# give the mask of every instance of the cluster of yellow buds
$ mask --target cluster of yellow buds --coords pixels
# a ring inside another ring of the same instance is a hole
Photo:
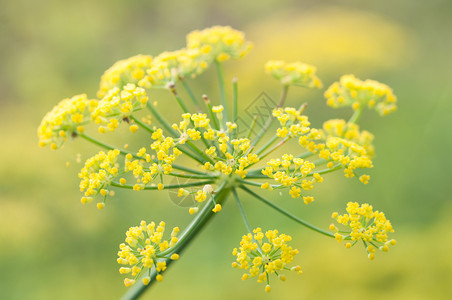
[[[389,250],[389,246],[394,246],[397,242],[393,239],[389,240],[387,234],[394,232],[393,228],[389,220],[387,220],[383,212],[373,211],[373,207],[368,204],[364,204],[360,205],[355,202],[349,202],[347,205],[347,214],[339,215],[336,211],[331,215],[338,223],[348,228],[350,231],[341,231],[333,224],[330,225],[330,229],[335,231],[335,237],[338,242],[345,240],[346,242],[345,247],[349,248],[361,240],[365,246],[369,259],[374,260],[376,249],[386,252]]]
[[[366,107],[373,108],[381,115],[386,115],[397,110],[396,103],[397,99],[394,95],[391,88],[386,85],[376,81],[367,79],[368,80],[363,81],[357,78],[353,75],[343,75],[338,82],[333,83],[327,90],[325,93],[328,105],[335,108],[345,106],[350,106],[355,110]]]
[[[208,119],[206,114],[194,114],[186,113],[182,115],[183,120],[177,124],[173,124],[172,127],[174,130],[178,131],[180,135],[178,141],[179,144],[185,144],[186,141],[191,140],[195,141],[200,139],[203,137],[208,140],[213,140],[213,132],[209,124],[211,119]],[[190,122],[191,120],[194,124],[194,128],[189,128]],[[204,132],[201,135],[201,131],[197,130],[197,129],[203,128]]]
[[[86,94],[81,94],[70,98],[64,99],[49,112],[45,115],[38,129],[39,146],[43,147],[49,144],[53,150],[61,147],[64,142],[68,137],[75,136],[84,131],[84,125],[91,121],[91,113],[97,106],[98,101],[87,98]]]
[[[366,155],[370,157],[373,157],[375,153],[374,147],[373,145],[374,135],[367,131],[366,130],[360,131],[359,125],[352,123],[348,123],[342,119],[333,119],[326,121],[323,126],[324,133],[326,137],[338,137],[343,138],[360,146],[364,148]]]
[[[80,202],[84,204],[92,201],[94,197],[100,194],[103,196],[102,201],[97,204],[98,209],[102,209],[106,198],[109,193],[108,189],[107,189],[111,182],[118,174],[118,166],[116,162],[121,151],[117,150],[112,150],[107,153],[101,151],[94,156],[88,159],[78,175],[81,180],[80,183],[80,191],[85,193]]]
[[[240,58],[246,55],[251,50],[252,46],[251,42],[246,41],[243,33],[235,30],[228,26],[215,26],[210,28],[199,31],[194,31],[187,35],[187,47],[190,49],[197,48],[202,49],[203,52],[209,55],[212,60],[216,60],[220,62],[233,58]]]
[[[314,184],[318,182],[323,182],[323,177],[313,171],[316,167],[314,163],[301,158],[297,158],[290,154],[284,154],[281,159],[272,159],[267,163],[268,167],[266,167],[262,170],[262,174],[272,178],[280,184],[272,186],[268,182],[261,185],[261,188],[269,190],[280,188],[289,187],[290,189],[289,194],[294,198],[299,198],[301,195],[301,190],[309,191],[312,190]],[[311,196],[302,196],[306,205],[310,203],[315,199]],[[311,180],[305,179],[309,176],[314,177]]]
[[[185,48],[180,50],[164,52],[155,57],[150,68],[146,70],[146,75],[142,84],[143,86],[148,88],[153,87],[159,87],[164,88],[169,87],[173,84],[180,78],[189,77],[193,78],[202,73],[208,67],[208,57],[200,48],[192,49],[187,49]]]
[[[299,251],[286,244],[292,240],[291,236],[283,234],[278,234],[278,230],[270,230],[263,233],[261,228],[255,228],[252,233],[243,236],[240,245],[239,249],[233,248],[233,255],[236,256],[236,262],[233,262],[232,267],[247,271],[242,275],[242,281],[252,277],[257,277],[257,282],[266,284],[265,289],[266,293],[271,291],[269,275],[274,274],[281,280],[285,282],[286,278],[282,271],[287,270],[295,271],[299,274],[303,273],[300,266],[296,266],[289,268],[287,265],[291,263],[294,257]],[[264,235],[266,239],[264,241]]]
[[[156,140],[150,147],[158,154],[152,156],[148,153],[145,147],[142,147],[136,154],[137,159],[133,159],[134,157],[131,153],[127,154],[125,158],[125,172],[131,172],[136,179],[136,183],[132,188],[137,191],[145,189],[148,184],[153,182],[158,177],[164,174],[167,175],[173,171],[172,165],[175,160],[182,152],[175,146],[173,138],[168,137],[164,139],[161,135],[157,137],[153,135]],[[163,183],[159,183],[156,187],[160,190],[164,189]],[[126,182],[126,178],[121,178],[120,182],[123,186]],[[161,130],[154,133],[161,133]]]
[[[139,226],[131,227],[126,233],[125,243],[120,244],[118,254],[117,262],[122,265],[126,265],[126,267],[121,267],[118,271],[122,274],[129,274],[134,278],[128,278],[124,279],[124,284],[128,287],[133,285],[141,274],[144,274],[142,279],[143,285],[148,285],[151,280],[151,271],[154,269],[156,273],[155,280],[162,281],[163,277],[160,273],[165,271],[167,267],[166,260],[175,260],[179,259],[179,255],[171,250],[175,246],[178,241],[177,235],[179,231],[178,227],[173,228],[170,238],[166,240],[163,239],[165,228],[165,222],[160,222],[158,226],[153,222],[147,224],[142,220]]]
[[[281,127],[277,129],[276,134],[279,137],[288,139],[289,138],[298,137],[298,144],[311,153],[317,153],[319,150],[324,149],[325,145],[319,141],[322,139],[321,131],[315,128],[310,128],[310,123],[307,116],[301,114],[304,107],[298,110],[291,107],[283,108],[278,108],[273,111],[273,116],[277,118],[280,123]]]
[[[152,56],[146,55],[137,55],[127,59],[121,60],[117,62],[107,70],[104,73],[101,78],[100,85],[97,95],[99,98],[103,98],[107,93],[107,92],[113,88],[122,88],[125,84],[130,83],[140,86],[143,86],[144,82],[143,80],[145,76],[147,69],[151,67],[152,63]]]
[[[283,61],[279,60],[270,60],[265,65],[265,71],[269,74],[275,78],[280,81],[283,86],[287,86],[291,85],[307,87],[312,88],[322,88],[322,83],[316,75],[316,68],[313,66],[305,63],[299,62],[287,63]]]
[[[122,90],[117,87],[110,89],[102,99],[98,103],[98,105],[92,113],[92,117],[95,123],[100,125],[98,129],[101,134],[107,131],[114,131],[124,119],[127,123],[131,114],[136,111],[143,109],[146,105],[148,98],[144,89],[134,85],[136,84],[129,83],[122,88]]]

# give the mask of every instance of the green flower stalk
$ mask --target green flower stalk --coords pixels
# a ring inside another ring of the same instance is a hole
[[[365,171],[373,166],[372,158],[374,154],[373,135],[359,127],[357,123],[365,108],[374,109],[383,116],[396,110],[396,98],[388,86],[371,80],[362,81],[351,75],[344,76],[325,91],[328,105],[334,108],[348,106],[355,110],[349,120],[334,119],[325,121],[322,128],[314,128],[305,114],[306,103],[297,108],[284,106],[290,87],[322,88],[314,66],[300,62],[269,61],[265,66],[266,72],[281,83],[282,89],[280,101],[269,118],[258,123],[265,125],[253,136],[259,116],[255,116],[247,130],[241,130],[236,122],[238,115],[239,91],[237,78],[232,79],[231,100],[227,96],[223,66],[225,61],[240,58],[248,54],[252,44],[246,40],[244,34],[229,27],[216,26],[188,34],[186,48],[157,55],[139,55],[117,62],[102,75],[97,99],[90,99],[84,94],[63,100],[46,115],[38,129],[39,146],[60,149],[71,139],[79,137],[103,149],[88,159],[79,174],[82,204],[96,202],[97,209],[104,209],[116,190],[123,189],[133,192],[173,190],[178,197],[192,197],[194,204],[187,209],[194,219],[185,227],[175,227],[169,237],[165,237],[165,222],[157,223],[142,221],[139,226],[130,227],[118,254],[119,272],[127,276],[123,283],[130,289],[123,299],[134,299],[156,282],[163,280],[163,274],[213,216],[221,212],[223,204],[230,195],[234,196],[246,229],[239,246],[233,250],[233,267],[244,270],[243,280],[253,278],[265,284],[265,292],[271,292],[270,282],[274,276],[285,282],[284,271],[294,271],[301,274],[301,267],[292,264],[299,251],[289,245],[292,237],[275,229],[263,232],[260,227],[250,225],[240,201],[241,192],[276,210],[304,227],[339,241],[345,240],[347,249],[361,240],[366,247],[369,259],[374,259],[376,248],[386,252],[395,242],[386,236],[394,230],[382,212],[375,211],[367,204],[349,203],[346,215],[332,214],[338,223],[349,229],[341,232],[334,224],[329,227],[334,233],[317,227],[276,205],[251,189],[258,188],[264,193],[284,192],[304,205],[309,205],[315,200],[310,191],[324,183],[329,173],[341,170],[347,178],[357,178],[364,184],[368,184],[370,177]],[[212,65],[216,68],[219,88],[218,103],[213,103],[207,95],[198,100],[186,79],[194,79]],[[107,144],[88,132],[94,127],[99,135],[114,134],[119,126],[128,126],[131,136],[140,134],[151,142],[131,150],[126,144],[123,148]],[[149,99],[148,92],[153,89],[165,89],[180,108],[180,117],[168,119],[158,111],[159,99]],[[274,151],[283,148],[291,140],[298,145],[297,150],[274,156]],[[180,87],[184,89],[190,100],[189,104],[179,92]],[[171,178],[187,178],[186,182],[173,184]],[[275,130],[270,129],[273,122],[279,123]],[[181,156],[193,160],[189,165]],[[147,110],[152,116],[141,116]],[[246,132],[242,137],[238,132]]]

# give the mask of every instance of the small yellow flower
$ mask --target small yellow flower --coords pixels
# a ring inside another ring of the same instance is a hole
[[[293,270],[300,274],[302,269],[298,266],[290,268],[287,265],[291,263],[295,255],[298,254],[298,250],[286,245],[293,239],[289,236],[284,234],[278,234],[278,230],[269,230],[264,234],[260,228],[253,229],[253,234],[249,233],[243,236],[240,245],[239,249],[235,248],[232,255],[236,256],[236,262],[233,263],[233,268],[242,269],[247,272],[242,276],[242,280],[252,277],[257,277],[257,281],[267,284],[265,289],[268,293],[272,289],[268,286],[270,273],[280,276],[283,270]],[[265,235],[267,242],[263,241]]]
[[[285,86],[291,85],[302,86],[313,88],[321,88],[322,84],[320,80],[316,75],[316,69],[314,66],[299,62],[290,63],[286,63],[283,61],[276,61],[272,60],[267,62],[265,66],[266,73],[270,74],[276,79],[280,80],[281,84]]]
[[[152,57],[147,55],[137,55],[127,59],[121,60],[117,62],[104,73],[101,78],[100,86],[99,90],[97,94],[99,98],[103,98],[107,93],[110,90],[115,87],[120,88],[122,82],[126,82],[136,84],[140,86],[143,78],[145,74],[145,70],[151,66],[152,61]]]
[[[338,242],[345,240],[349,240],[353,243],[348,242],[344,245],[349,248],[361,240],[366,249],[369,259],[373,260],[375,256],[375,248],[385,252],[389,250],[388,246],[395,245],[397,241],[388,239],[388,233],[394,232],[393,228],[389,220],[386,219],[384,213],[377,211],[373,211],[372,205],[366,204],[359,205],[357,202],[349,202],[347,205],[347,214],[341,215],[335,212],[332,216],[338,223],[346,227],[350,230],[350,234],[343,235],[336,232],[335,237]],[[338,230],[332,223],[329,228],[334,231]]]
[[[52,149],[58,149],[66,141],[68,137],[74,137],[83,132],[84,127],[82,125],[89,123],[91,120],[90,113],[97,108],[98,100],[88,99],[85,93],[61,101],[49,112],[44,116],[38,129],[39,145],[42,147],[50,145]]]
[[[107,195],[107,191],[106,189],[118,174],[118,170],[116,166],[116,161],[121,151],[117,150],[111,150],[107,153],[101,151],[97,154],[86,161],[78,176],[81,179],[80,184],[80,191],[84,193],[84,198],[82,198],[82,203],[84,203],[83,199],[87,197],[94,197],[101,193],[104,200]],[[102,199],[102,203],[98,203],[97,208],[102,209],[104,205]]]
[[[190,49],[197,49],[209,56],[211,60],[224,61],[233,58],[240,58],[246,55],[252,49],[252,44],[246,41],[243,33],[235,30],[227,26],[216,26],[199,31],[193,31],[187,35],[187,47]]]
[[[131,227],[126,233],[125,243],[120,243],[117,262],[122,265],[127,265],[130,267],[120,267],[120,274],[130,274],[136,278],[143,274],[148,274],[153,267],[158,273],[156,280],[160,282],[163,278],[160,273],[165,271],[167,267],[164,259],[179,260],[179,255],[175,253],[164,256],[161,253],[173,247],[178,241],[176,235],[179,230],[177,227],[173,229],[170,239],[164,241],[163,237],[165,230],[165,223],[161,221],[158,226],[153,222],[147,225],[145,221],[141,221],[140,225],[135,227]],[[128,287],[135,283],[135,279],[126,278],[123,283]],[[143,282],[146,286],[150,281],[150,277],[144,277]]]
[[[386,85],[376,81],[367,79],[368,80],[363,81],[357,78],[353,75],[343,75],[338,82],[333,83],[324,94],[328,105],[334,108],[345,106],[351,106],[356,110],[362,107],[368,107],[376,110],[379,114],[383,116],[395,111],[397,108],[396,103],[397,99],[391,88]]]
[[[100,125],[99,131],[113,131],[118,127],[121,122],[128,119],[133,112],[140,110],[145,107],[148,100],[148,98],[144,89],[135,85],[136,84],[129,83],[121,88],[115,87],[107,91],[105,95],[99,103],[95,110],[92,112],[91,116],[95,123]],[[131,131],[135,132],[138,127],[135,124],[129,127]]]

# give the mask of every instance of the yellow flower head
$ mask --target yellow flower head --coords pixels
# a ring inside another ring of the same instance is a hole
[[[118,174],[118,168],[116,164],[117,159],[120,154],[118,149],[108,151],[108,153],[101,151],[97,154],[86,161],[78,176],[81,179],[80,184],[80,191],[85,193],[82,199],[82,203],[90,202],[93,198],[99,194],[103,195],[102,202],[104,202],[108,193],[107,189],[111,182]],[[102,208],[103,206],[97,208]]]
[[[136,86],[135,84],[130,83],[125,85],[121,91],[118,87],[114,87],[106,93],[105,97],[101,100],[96,108],[92,113],[92,117],[96,124],[100,124],[99,130],[102,134],[107,131],[114,131],[123,120],[128,120],[129,116],[134,112],[140,110],[145,107],[148,100],[148,98],[144,89]]]
[[[310,65],[300,62],[286,63],[282,61],[271,60],[266,63],[265,68],[267,74],[269,74],[281,82],[281,84],[285,86],[292,85],[307,87],[312,88],[321,88],[322,84],[320,80],[316,75],[316,69],[314,66]]]
[[[393,93],[391,88],[384,84],[376,81],[367,79],[368,80],[363,81],[357,78],[353,75],[343,75],[338,82],[334,82],[327,90],[325,93],[325,97],[329,106],[336,108],[346,106],[352,106],[353,110],[361,109],[365,107],[376,110],[379,114],[383,116],[395,111],[397,108],[396,104],[397,98]]]
[[[97,93],[98,97],[102,98],[106,95],[108,91],[115,87],[121,88],[128,83],[132,83],[139,86],[143,86],[143,80],[146,74],[146,70],[151,67],[152,57],[148,55],[137,55],[127,59],[121,60],[117,62],[111,67],[105,71],[101,78],[99,91]]]
[[[340,119],[332,119],[325,122],[324,121],[323,128],[326,136],[337,137],[341,137],[351,142],[364,148],[365,154],[371,157],[375,154],[373,143],[374,135],[366,130],[360,131],[359,125],[352,123],[348,123],[344,120]],[[355,146],[351,148],[356,148]]]
[[[164,52],[154,58],[150,67],[146,71],[145,83],[144,86],[149,87],[159,87],[168,88],[180,78],[189,77],[193,78],[202,73],[208,66],[209,57],[198,49],[183,49]]]
[[[349,248],[361,240],[367,251],[369,259],[374,259],[376,249],[384,251],[388,251],[390,246],[395,245],[397,241],[388,239],[388,233],[393,233],[394,231],[392,226],[389,220],[387,220],[383,212],[373,211],[372,205],[366,204],[362,204],[361,206],[355,202],[349,202],[347,205],[347,214],[341,215],[337,213],[333,213],[332,217],[340,224],[348,228],[349,234],[343,234],[344,231],[339,231],[334,225],[330,225],[330,229],[336,231],[335,237],[338,242],[343,240],[350,241],[345,244],[347,248]]]
[[[197,30],[192,32],[187,35],[187,47],[190,49],[198,49],[203,53],[208,54],[211,60],[224,61],[233,58],[240,58],[246,55],[251,50],[252,46],[251,42],[246,41],[243,33],[239,31],[235,30],[228,26],[216,26],[199,31]]]
[[[68,137],[75,136],[83,131],[83,126],[90,122],[91,119],[90,114],[95,109],[98,104],[97,100],[88,99],[84,93],[70,98],[64,99],[49,112],[45,115],[38,128],[39,146],[45,146],[50,144],[53,149],[56,149],[60,147]]]
[[[133,285],[141,273],[146,274],[142,280],[145,285],[149,284],[151,278],[148,276],[154,267],[158,274],[155,278],[160,282],[163,278],[160,273],[165,271],[167,267],[166,261],[170,259],[175,260],[179,259],[179,255],[168,250],[175,245],[178,241],[177,235],[179,231],[178,227],[173,228],[171,235],[167,240],[163,239],[165,228],[165,222],[160,222],[158,226],[153,222],[147,225],[145,221],[141,221],[140,225],[135,227],[131,227],[126,233],[125,243],[120,243],[117,262],[122,265],[126,265],[118,270],[122,274],[131,274],[135,279],[125,278],[124,283],[127,287]]]
[[[243,280],[252,277],[256,277],[259,283],[265,283],[268,287],[269,281],[269,274],[276,274],[281,280],[285,280],[285,276],[281,278],[283,270],[291,270],[301,274],[301,268],[297,266],[289,268],[287,265],[291,263],[294,257],[299,251],[290,247],[287,243],[291,241],[291,237],[284,234],[278,234],[278,230],[269,230],[264,234],[260,228],[253,229],[253,234],[249,233],[243,236],[240,245],[239,249],[235,248],[232,255],[236,256],[236,260],[233,264],[233,267],[247,271],[242,277]],[[270,291],[267,287],[266,290]]]

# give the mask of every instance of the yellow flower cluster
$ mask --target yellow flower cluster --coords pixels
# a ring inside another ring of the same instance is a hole
[[[349,202],[347,205],[347,214],[340,215],[335,211],[332,216],[338,223],[349,228],[350,232],[344,236],[343,231],[339,231],[334,224],[329,225],[331,230],[336,231],[335,236],[336,240],[340,242],[343,240],[350,241],[344,245],[349,248],[361,240],[366,248],[369,260],[374,260],[376,249],[386,252],[389,250],[389,246],[392,246],[396,244],[395,240],[389,240],[387,234],[394,232],[393,228],[389,220],[387,220],[383,212],[373,211],[372,205],[366,204],[362,204],[361,206],[355,202]]]
[[[124,119],[125,120],[129,121],[129,117],[132,113],[145,107],[148,100],[148,98],[144,89],[136,86],[135,84],[130,83],[126,85],[121,90],[117,87],[110,89],[99,103],[96,109],[92,113],[92,117],[96,124],[101,124],[99,127],[99,132],[103,133],[107,131],[114,131]]]
[[[201,139],[202,135],[206,140],[212,140],[214,136],[214,133],[209,124],[211,119],[208,119],[206,114],[194,114],[186,113],[182,115],[183,120],[178,124],[174,123],[172,126],[173,129],[179,132],[180,135],[178,139],[178,144],[185,144],[186,141],[191,140],[195,141]],[[202,128],[205,130],[203,135],[196,129]],[[194,124],[194,128],[189,128],[190,122],[191,120]]]
[[[218,150],[214,145],[205,151],[214,161],[213,165],[209,162],[205,163],[203,167],[204,170],[217,171],[225,175],[229,175],[233,173],[243,178],[245,178],[248,172],[246,169],[250,166],[258,162],[259,158],[257,154],[251,152],[251,142],[248,138],[234,139],[230,140],[228,136],[221,132],[217,132],[218,136],[219,148]]]
[[[127,59],[121,60],[117,62],[111,67],[105,71],[101,78],[99,91],[97,93],[98,98],[102,98],[106,95],[108,91],[115,87],[120,89],[128,83],[132,83],[142,87],[145,83],[143,80],[146,74],[146,70],[151,67],[152,63],[152,56],[146,55],[137,55]]]
[[[49,112],[44,117],[38,129],[39,145],[43,147],[49,144],[53,150],[61,147],[64,142],[68,137],[75,136],[79,133],[83,132],[84,128],[83,126],[91,120],[91,112],[96,108],[98,101],[96,100],[88,99],[84,93],[61,101]]]
[[[314,128],[310,128],[310,123],[307,116],[301,114],[301,111],[291,107],[284,108],[278,108],[273,110],[273,116],[277,118],[280,123],[281,127],[277,129],[276,134],[278,137],[285,138],[299,137],[299,144],[305,148],[309,151],[315,153],[318,149],[323,149],[324,145],[319,145],[314,141],[320,140],[322,136],[321,135],[319,130]]]
[[[195,77],[203,72],[213,60],[223,61],[232,58],[239,58],[248,53],[251,48],[251,43],[245,41],[244,34],[229,27],[223,27],[217,26],[200,31],[195,31],[187,35],[187,48],[183,48],[175,51],[164,52],[154,58],[148,55],[138,55],[117,62],[102,75],[100,86],[98,93],[98,97],[104,97],[114,87],[121,88],[127,83],[132,83],[140,87],[151,88],[151,87],[162,88],[170,88],[178,79],[186,77]]]
[[[184,49],[186,48],[174,51],[163,52],[154,59],[150,67],[146,72],[146,76],[143,85],[148,88],[153,87],[157,87],[166,88],[175,83],[180,78],[189,77],[193,78],[202,73],[208,66],[208,56],[199,49]]]
[[[354,123],[348,123],[342,119],[332,119],[324,122],[323,127],[324,132],[327,137],[340,137],[352,142],[364,148],[367,156],[373,157],[375,154],[374,146],[373,145],[374,135],[369,132],[365,130],[361,131],[358,125]]]
[[[287,86],[291,85],[307,87],[312,88],[321,88],[322,84],[320,80],[316,75],[316,69],[314,66],[300,62],[287,63],[283,61],[277,60],[270,60],[265,65],[265,70],[267,74],[269,74],[275,78],[280,81],[283,86]]]
[[[127,265],[127,267],[121,267],[118,271],[122,274],[129,274],[134,278],[128,278],[124,279],[124,284],[128,287],[133,285],[141,273],[145,274],[142,280],[143,284],[148,285],[151,280],[151,271],[154,267],[157,273],[156,278],[157,281],[162,281],[163,277],[160,273],[166,270],[167,267],[165,259],[170,259],[175,260],[179,259],[179,255],[175,253],[167,254],[168,250],[175,245],[178,241],[177,235],[179,231],[178,227],[173,228],[170,238],[166,240],[163,239],[165,228],[165,222],[162,221],[158,226],[153,222],[147,225],[145,221],[141,221],[140,226],[132,227],[126,232],[126,236],[125,243],[120,244],[118,254],[117,262],[122,265]]]
[[[166,175],[172,172],[172,165],[175,160],[182,152],[177,148],[173,138],[163,136],[162,129],[158,128],[151,136],[154,141],[151,145],[151,149],[155,151],[157,155],[153,156],[147,153],[147,149],[143,146],[136,154],[140,159],[133,159],[133,155],[129,153],[126,155],[125,164],[125,172],[132,172],[137,181],[137,182],[133,187],[133,189],[138,191],[144,189],[146,185],[152,182],[155,178],[164,174]],[[159,182],[158,189],[160,190],[164,188],[163,184]],[[145,166],[146,163],[152,163],[148,166]]]
[[[290,268],[286,265],[292,263],[294,256],[300,252],[286,244],[292,240],[290,236],[283,234],[278,235],[278,230],[270,230],[265,233],[266,240],[264,242],[264,234],[260,228],[253,229],[253,234],[249,233],[243,236],[240,245],[240,249],[234,248],[232,254],[236,257],[236,261],[231,265],[236,268],[248,271],[242,275],[242,281],[252,277],[257,277],[258,283],[266,283],[265,291],[270,292],[271,288],[269,284],[269,274],[276,274],[280,280],[285,281],[286,279],[285,275],[281,273],[284,269],[294,271],[301,275],[301,266],[295,266]]]
[[[81,179],[80,184],[80,191],[85,193],[81,200],[83,204],[93,201],[91,200],[100,193],[103,197],[102,201],[97,204],[98,209],[103,208],[106,197],[109,193],[108,188],[111,182],[118,174],[118,167],[116,162],[120,152],[118,149],[108,151],[108,153],[101,151],[97,154],[86,161],[78,176]]]
[[[347,123],[343,120],[338,120],[334,119],[326,122],[323,124],[325,139],[325,148],[319,151],[319,157],[328,161],[328,167],[331,168],[341,165],[345,168],[344,173],[346,177],[351,178],[355,176],[356,169],[372,168],[373,166],[370,156],[374,155],[374,148],[372,144],[373,139],[373,135],[366,131],[359,132],[359,126],[351,123]],[[367,184],[369,179],[369,175],[361,175],[359,178],[361,182]]]
[[[233,58],[240,58],[246,55],[251,50],[252,46],[251,42],[246,41],[243,33],[239,31],[235,30],[228,26],[216,26],[199,31],[197,30],[192,32],[187,35],[187,47],[190,49],[201,49],[202,52],[208,54],[212,60],[223,61]]]
[[[290,154],[284,154],[281,159],[272,159],[267,163],[268,167],[266,167],[260,172],[270,178],[272,178],[281,185],[271,186],[268,182],[261,185],[261,188],[271,190],[278,188],[290,187],[289,194],[294,198],[300,198],[302,189],[308,191],[313,189],[315,183],[319,182],[319,183],[323,182],[323,178],[317,173],[312,173],[316,166],[310,161],[297,158]],[[306,205],[310,203],[315,199],[311,196],[302,196]],[[309,175],[314,177],[310,180],[304,179]]]
[[[345,167],[344,172],[346,177],[351,178],[355,176],[355,169],[372,168],[373,166],[370,157],[374,155],[374,148],[372,144],[374,138],[372,134],[366,131],[360,132],[358,125],[351,123],[347,123],[343,120],[330,120],[324,123],[323,130],[309,127],[310,123],[307,117],[301,114],[300,110],[289,107],[284,108],[278,108],[273,111],[273,116],[277,118],[281,126],[276,132],[277,137],[286,138],[298,137],[298,144],[312,153],[318,153],[319,157],[326,160],[330,169],[340,166]],[[290,194],[294,197],[299,197],[301,190],[293,186]],[[364,174],[359,177],[360,181],[367,184],[370,177]],[[270,184],[264,184],[263,188],[271,188]],[[283,176],[281,180],[287,180]],[[272,176],[272,173],[268,171]]]
[[[391,88],[386,85],[376,81],[367,79],[368,80],[363,81],[357,78],[353,75],[343,75],[338,82],[334,82],[327,90],[325,93],[325,97],[328,105],[334,108],[345,106],[351,106],[355,110],[361,109],[365,107],[373,108],[381,115],[386,115],[397,110],[396,104],[397,98],[393,93]]]
[[[191,140],[195,141],[203,138],[207,141],[213,141],[219,146],[212,146],[206,149],[205,153],[211,158],[212,162],[207,162],[203,165],[203,169],[207,171],[217,171],[228,176],[233,173],[245,178],[247,172],[246,168],[259,161],[259,157],[255,154],[251,152],[251,142],[248,138],[234,139],[231,140],[227,133],[221,130],[215,130],[210,125],[210,119],[203,113],[193,114],[186,113],[182,115],[183,120],[178,124],[173,124],[172,128],[179,132],[180,136],[178,140],[178,144],[184,144],[187,140]],[[218,115],[222,114],[223,107],[220,105],[212,108],[212,111]],[[236,128],[236,124],[228,122],[228,133]],[[194,128],[189,128],[190,122],[194,124]]]

